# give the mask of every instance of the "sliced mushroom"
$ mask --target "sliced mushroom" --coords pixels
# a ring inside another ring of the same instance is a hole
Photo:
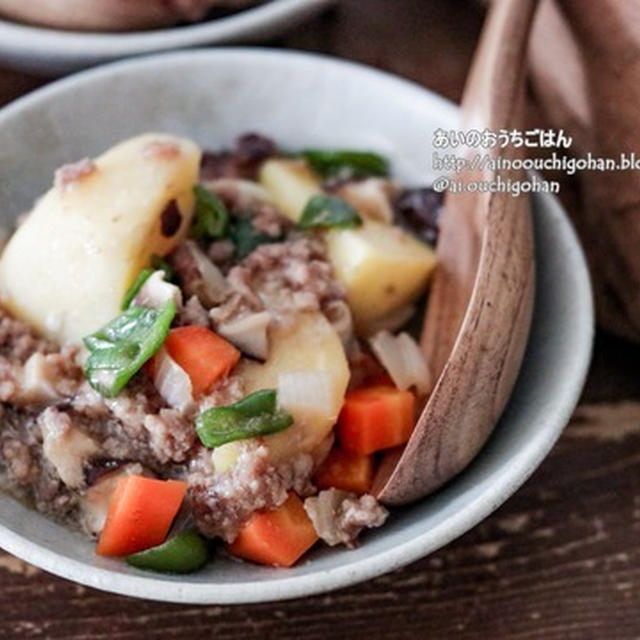
[[[170,261],[177,274],[183,290],[187,296],[196,295],[204,306],[209,308],[224,301],[230,290],[229,284],[220,270],[204,253],[195,242],[189,240],[180,244],[170,256]]]
[[[218,324],[217,329],[218,333],[227,339],[231,342],[247,355],[263,360],[267,358],[269,350],[268,333],[268,328],[271,321],[271,314],[267,311],[263,311],[256,313],[251,313],[234,320]]]
[[[336,194],[353,206],[360,214],[366,218],[390,224],[393,222],[393,210],[391,202],[396,192],[396,185],[390,180],[382,178],[368,178],[363,180],[347,182],[337,189]]]

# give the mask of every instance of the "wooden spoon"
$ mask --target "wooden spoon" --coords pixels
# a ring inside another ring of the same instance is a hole
[[[529,333],[534,296],[534,264],[532,224],[528,198],[507,193],[449,193],[445,199],[445,210],[438,247],[439,265],[433,280],[421,341],[436,383],[409,442],[403,450],[387,454],[375,479],[373,490],[380,500],[391,505],[406,504],[436,489],[463,469],[477,453],[487,439],[505,406],[516,380]],[[521,129],[523,121],[523,92],[528,36],[538,0],[496,0],[492,5],[466,86],[462,106],[462,129]],[[460,182],[524,180],[526,176],[516,171],[487,170],[459,174]],[[510,146],[505,149],[473,150],[511,158],[519,156],[523,150]]]

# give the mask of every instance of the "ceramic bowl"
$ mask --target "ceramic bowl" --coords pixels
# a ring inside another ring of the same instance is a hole
[[[254,129],[274,137],[284,148],[345,146],[376,150],[390,157],[396,174],[410,184],[428,184],[435,176],[430,174],[432,132],[438,127],[456,127],[456,106],[411,83],[365,67],[313,55],[254,49],[222,49],[161,55],[109,65],[62,80],[13,103],[0,113],[0,223],[9,223],[51,184],[53,170],[63,163],[98,153],[121,139],[152,129],[188,136],[210,149],[230,144],[238,134]],[[144,598],[193,603],[244,603],[297,597],[346,586],[401,567],[434,551],[471,528],[503,503],[535,470],[563,430],[577,402],[590,359],[593,328],[592,296],[585,263],[575,235],[557,200],[544,195],[533,199],[537,261],[537,292],[532,330],[519,379],[509,405],[488,443],[467,469],[436,493],[411,506],[394,511],[385,527],[366,533],[357,549],[318,547],[293,569],[273,569],[231,560],[222,554],[199,573],[182,577],[144,573],[115,560],[96,557],[91,541],[54,523],[7,496],[0,494],[0,547],[52,573],[100,589]]]
[[[61,75],[100,63],[137,55],[212,44],[257,42],[277,35],[303,21],[336,0],[270,0],[264,4],[215,19],[202,21],[191,25],[132,32],[108,33],[94,33],[60,30],[28,25],[0,19],[0,62],[19,70],[44,75]]]

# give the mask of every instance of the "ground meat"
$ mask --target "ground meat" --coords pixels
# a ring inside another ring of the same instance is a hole
[[[279,468],[274,467],[269,460],[267,447],[248,443],[231,469],[225,473],[214,475],[210,460],[210,451],[203,451],[194,463],[188,479],[190,485],[189,500],[198,527],[203,534],[210,537],[219,537],[231,543],[235,538],[240,527],[251,515],[254,511],[261,509],[273,509],[281,505],[286,499],[290,489],[295,488],[304,491],[308,486],[308,481],[313,464],[310,456],[303,455],[300,459]]]
[[[196,441],[196,435],[193,422],[174,409],[161,409],[156,415],[147,415],[144,420],[144,426],[149,435],[149,441],[152,452],[161,463],[170,462],[184,462]]]
[[[364,528],[372,528],[381,526],[386,520],[388,513],[372,495],[366,494],[359,497],[355,494],[334,489],[322,491],[316,496],[307,498],[304,503],[304,508],[312,521],[318,535],[331,547],[341,543],[352,547],[357,537]]]
[[[113,415],[123,426],[127,433],[134,437],[140,437],[144,432],[144,423],[148,414],[157,414],[164,405],[164,401],[158,393],[150,378],[145,373],[134,377],[124,390],[114,398],[106,398],[104,401]]]
[[[162,465],[151,442],[151,435],[145,424],[148,417],[157,415],[165,407],[164,402],[157,392],[153,384],[146,374],[140,373],[134,377],[127,387],[115,398],[103,398],[86,383],[80,386],[78,393],[70,400],[71,414],[74,420],[79,422],[87,432],[99,441],[104,457],[122,460],[137,460],[155,470],[159,469]],[[162,453],[160,457],[164,460],[166,454]],[[157,440],[155,446],[160,446]]]
[[[277,148],[273,141],[259,134],[249,133],[238,138],[235,147],[232,151],[212,152],[204,152],[202,159],[200,176],[202,181],[225,177],[236,178],[255,179],[260,165],[263,161],[277,153]]]
[[[283,242],[263,245],[254,250],[242,263],[230,269],[227,279],[234,292],[226,303],[212,310],[210,314],[215,324],[227,322],[231,318],[240,316],[242,311],[251,312],[267,309],[272,312],[275,322],[286,323],[299,312],[324,310],[331,302],[344,298],[344,289],[335,278],[326,256],[326,245],[320,237],[304,235]]]
[[[77,362],[78,347],[64,347],[60,350],[51,342],[36,335],[34,331],[23,322],[12,317],[5,311],[0,308],[0,401],[21,405],[55,400],[73,394],[82,381],[82,371]]]
[[[21,385],[22,366],[19,364],[0,357],[0,401],[4,402],[8,402],[13,400],[19,396]]]
[[[213,407],[232,404],[243,398],[245,394],[242,380],[240,376],[236,375],[230,375],[220,380],[204,395],[198,399],[196,407],[192,409],[192,414],[194,418],[201,412]]]
[[[2,411],[3,428],[0,432],[0,487],[9,493],[32,504],[39,511],[61,521],[73,521],[73,514],[77,504],[77,496],[65,487],[52,464],[42,456],[42,442],[41,433],[34,415],[5,406]]]
[[[37,461],[32,454],[30,447],[26,444],[16,439],[6,439],[2,445],[2,458],[7,466],[9,475],[19,484],[29,484],[38,476]]]
[[[4,357],[11,361],[15,361],[23,363],[35,352],[46,353],[57,351],[55,344],[45,339],[40,337],[27,325],[23,322],[14,318],[4,310],[0,308],[0,357]]]

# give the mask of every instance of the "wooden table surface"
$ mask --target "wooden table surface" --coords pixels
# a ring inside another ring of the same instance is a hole
[[[135,600],[98,592],[51,576],[0,551],[0,638],[124,639],[129,638],[305,638],[309,640],[332,638],[423,638],[616,639],[640,637],[640,374],[640,349],[599,334],[590,376],[580,405],[564,435],[534,476],[496,513],[467,534],[431,556],[394,573],[351,588],[325,595],[282,603],[242,606],[179,606]],[[383,68],[417,81],[453,99],[458,99],[482,20],[481,10],[460,0],[345,0],[337,7],[275,44],[327,52]],[[0,73],[0,104],[40,84],[40,80],[4,71]]]

